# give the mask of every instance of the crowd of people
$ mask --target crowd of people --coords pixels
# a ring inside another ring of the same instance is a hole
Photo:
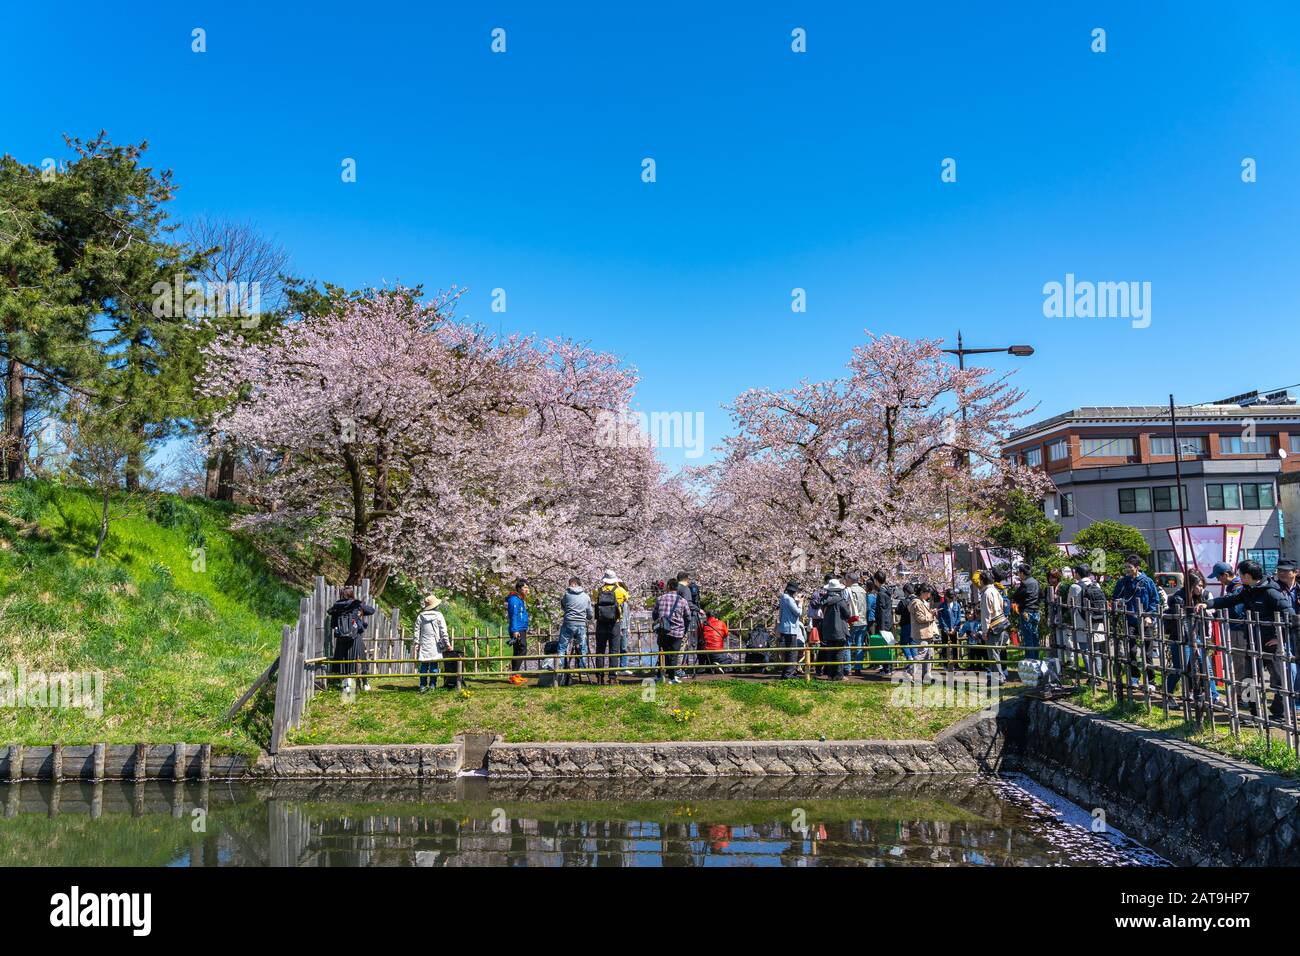
[[[743,639],[743,664],[776,665],[783,679],[814,676],[831,681],[896,673],[911,681],[930,682],[934,666],[985,669],[995,681],[1008,681],[1007,652],[1014,640],[1026,661],[1052,660],[1095,682],[1117,658],[1130,686],[1155,692],[1158,668],[1163,692],[1176,694],[1183,681],[1211,706],[1224,707],[1222,662],[1212,660],[1209,641],[1211,612],[1225,612],[1227,679],[1239,683],[1253,681],[1260,693],[1237,695],[1254,714],[1271,684],[1270,716],[1281,718],[1298,676],[1293,662],[1300,625],[1300,582],[1295,561],[1282,559],[1271,576],[1255,560],[1216,564],[1211,572],[1220,593],[1212,596],[1207,579],[1194,569],[1161,585],[1145,572],[1142,558],[1130,554],[1108,597],[1104,580],[1085,565],[1049,572],[1041,585],[1027,564],[973,573],[969,590],[941,589],[924,580],[892,581],[888,572],[828,574],[812,591],[791,580],[776,601],[773,636],[765,623],[750,629]],[[637,601],[612,569],[590,590],[575,576],[557,600],[558,634],[543,641],[539,655],[529,655],[531,587],[520,578],[506,599],[510,683],[525,684],[526,661],[538,658],[541,682],[565,684],[574,672],[586,671],[600,684],[635,675],[634,660],[666,683],[681,683],[690,674],[722,672],[740,662],[728,647],[730,628],[703,600],[690,572],[653,584],[648,616],[658,655],[629,651],[629,621]],[[436,595],[429,594],[416,617],[412,642],[421,693],[434,689],[441,669],[445,687],[461,686],[460,660]],[[358,678],[366,691],[364,632],[374,609],[345,587],[329,613],[336,673]]]

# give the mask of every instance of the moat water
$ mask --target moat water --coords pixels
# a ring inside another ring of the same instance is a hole
[[[0,865],[141,866],[1160,866],[1166,862],[1093,815],[1023,777],[927,776],[908,777],[533,781],[525,783],[470,777],[444,782],[361,781],[247,784],[28,783],[0,785]]]

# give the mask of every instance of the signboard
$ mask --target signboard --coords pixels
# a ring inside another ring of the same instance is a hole
[[[1206,579],[1208,587],[1216,595],[1221,589],[1211,574],[1213,566],[1221,561],[1235,568],[1240,550],[1243,526],[1233,525],[1189,526],[1166,528],[1181,570],[1185,573],[1189,566],[1200,572]],[[1190,547],[1190,555],[1186,553]]]
[[[925,569],[932,577],[937,578],[941,575],[944,582],[952,581],[954,566],[954,555],[952,551],[938,553],[926,553],[922,555],[922,564]]]
[[[1022,553],[1012,548],[981,548],[977,550],[983,568],[992,570],[1001,565],[1007,565],[1014,569],[1024,560]]]

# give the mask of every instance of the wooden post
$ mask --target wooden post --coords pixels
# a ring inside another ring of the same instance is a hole
[[[9,782],[16,785],[22,778],[22,767],[24,755],[24,746],[21,744],[12,744],[9,748]]]
[[[394,658],[407,657],[406,648],[402,642],[402,620],[399,615],[403,613],[398,607],[394,607],[393,616],[389,620],[389,627],[393,634],[393,645],[396,650]],[[408,666],[403,663],[394,663],[393,670],[394,674],[406,674]]]
[[[138,742],[135,746],[135,757],[133,765],[133,777],[135,781],[142,782],[147,779],[147,758],[148,748],[146,744]]]
[[[277,752],[286,729],[291,701],[291,676],[292,649],[294,629],[288,624],[282,626],[282,637],[280,658],[281,662],[280,672],[277,678],[273,722],[269,752],[273,754]]]
[[[98,783],[103,781],[105,776],[106,744],[97,742],[94,747],[92,778],[94,782]]]
[[[177,783],[185,781],[186,776],[186,744],[182,742],[174,744],[173,779]]]
[[[51,779],[56,783],[62,779],[63,775],[63,760],[62,745],[58,744],[53,744],[51,748]]]
[[[290,729],[296,729],[300,722],[303,710],[305,691],[305,649],[309,639],[310,600],[304,597],[300,603],[300,614],[294,637],[294,646],[292,658],[293,666],[288,676],[291,678],[292,698],[289,725]]]
[[[211,771],[211,743],[205,743],[200,746],[200,756],[199,777],[200,781],[206,782],[210,779]]]

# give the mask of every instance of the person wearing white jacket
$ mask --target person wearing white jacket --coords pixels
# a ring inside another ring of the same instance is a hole
[[[443,614],[437,609],[442,602],[435,594],[429,594],[425,598],[421,609],[415,620],[414,631],[414,649],[420,675],[419,692],[423,693],[435,687],[438,673],[438,663],[451,648],[447,626]]]

